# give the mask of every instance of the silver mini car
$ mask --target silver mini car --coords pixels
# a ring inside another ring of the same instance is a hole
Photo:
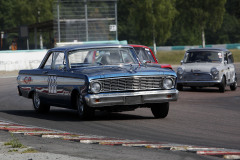
[[[185,85],[192,88],[192,89],[196,89],[198,87],[218,87],[220,92],[224,92],[226,86],[230,86],[230,90],[237,90],[237,79],[234,64],[233,56],[230,51],[226,49],[206,48],[200,49],[191,49],[185,52],[184,58],[181,62],[181,66],[178,67],[177,72],[178,79],[177,84],[177,89],[181,91]]]

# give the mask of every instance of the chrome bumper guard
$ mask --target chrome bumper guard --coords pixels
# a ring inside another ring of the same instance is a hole
[[[221,80],[217,80],[213,81],[179,81],[176,83],[186,86],[200,86],[198,87],[203,86],[213,86],[221,83]]]
[[[107,93],[93,94],[89,94],[85,96],[85,100],[88,106],[93,107],[101,107],[119,105],[133,105],[151,103],[160,103],[172,101],[177,101],[179,91],[175,89],[171,90],[166,90],[146,91],[117,93]]]

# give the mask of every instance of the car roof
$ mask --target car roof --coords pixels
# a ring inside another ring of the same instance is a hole
[[[221,51],[226,52],[230,50],[223,48],[197,48],[195,49],[190,49],[185,52],[191,52],[204,51]]]
[[[148,48],[149,50],[149,47],[142,45],[130,44],[128,45],[134,47],[135,47]]]
[[[119,47],[123,47],[132,48],[132,47],[128,45],[112,44],[81,44],[83,45],[79,44],[78,45],[72,44],[74,45],[68,45],[59,47],[53,48],[50,50],[59,51],[71,50],[80,49],[84,49],[99,48],[104,48]]]

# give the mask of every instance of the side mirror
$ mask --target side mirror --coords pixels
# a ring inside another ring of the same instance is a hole
[[[225,66],[227,63],[227,61],[225,59],[224,62]]]
[[[180,61],[181,65],[183,64],[183,60]]]

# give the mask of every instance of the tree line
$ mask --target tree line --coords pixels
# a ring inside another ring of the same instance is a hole
[[[155,42],[158,46],[171,45],[188,45],[215,44],[236,43],[240,42],[240,0],[118,0],[118,36],[119,40],[126,40],[130,43],[135,44],[142,44],[151,46]],[[28,25],[53,19],[53,4],[54,0],[0,0],[0,31],[24,25]]]
[[[130,43],[150,45],[155,41],[158,46],[162,46],[167,45],[171,46],[178,45],[188,45],[215,44],[238,43],[240,42],[240,0],[119,0],[118,7],[118,17],[119,21],[118,30],[120,39],[126,39]]]

